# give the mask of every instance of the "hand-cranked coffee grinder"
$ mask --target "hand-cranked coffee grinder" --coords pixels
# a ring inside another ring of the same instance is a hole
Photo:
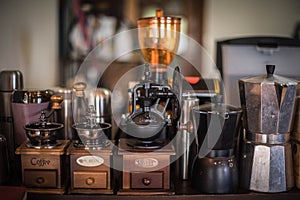
[[[86,83],[82,82],[74,83],[75,95],[73,99],[74,113],[74,120],[75,124],[73,126],[77,133],[77,140],[74,140],[68,148],[67,153],[70,157],[70,177],[71,181],[70,186],[70,193],[96,194],[113,194],[112,177],[112,164],[111,160],[113,145],[108,139],[109,133],[111,129],[111,124],[99,121],[97,118],[97,114],[95,106],[88,103],[87,99],[85,96]]]
[[[60,109],[60,104],[63,99],[59,96],[51,95],[51,101],[53,102],[51,110],[49,113],[44,110],[42,110],[38,121],[25,125],[24,127],[28,140],[23,142],[16,150],[16,154],[21,155],[22,175],[22,182],[28,192],[37,193],[64,194],[67,186],[67,169],[65,166],[67,163],[65,152],[69,142],[68,140],[59,140],[61,132],[59,131],[63,128],[63,124],[54,122],[50,122],[56,112],[55,110]]]
[[[121,121],[119,127],[125,133],[125,137],[120,139],[118,154],[122,156],[123,161],[122,178],[122,187],[118,194],[128,194],[159,193],[165,194],[171,192],[170,169],[170,157],[175,154],[174,148],[170,141],[176,132],[176,125],[180,115],[179,110],[179,102],[172,88],[168,83],[167,76],[167,68],[171,63],[176,54],[179,42],[180,18],[163,16],[163,12],[158,10],[155,17],[147,18],[142,18],[138,20],[138,32],[139,42],[143,56],[146,61],[143,79],[132,88],[132,112],[124,117]]]

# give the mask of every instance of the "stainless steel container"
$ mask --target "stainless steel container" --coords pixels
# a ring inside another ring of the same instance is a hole
[[[15,120],[13,116],[12,105],[11,106],[13,92],[16,90],[23,89],[23,76],[21,72],[17,70],[9,70],[5,71],[1,71],[0,74],[0,134],[4,135],[6,139],[8,155],[8,162],[10,163],[9,170],[9,175],[10,177],[9,182],[13,184],[17,183],[19,178],[18,175],[18,159],[15,155],[15,150],[17,146],[15,143],[15,131],[14,122]]]
[[[14,90],[23,89],[23,76],[21,72],[17,70],[11,71],[1,71],[0,74],[0,128],[0,134],[4,135],[6,139],[7,140],[9,157],[14,157],[15,146],[14,139],[13,119],[12,106],[11,107],[12,99],[12,95],[14,91]]]
[[[111,123],[111,117],[112,113],[111,108],[111,91],[107,89],[103,88],[98,88],[88,94],[90,95],[88,96],[89,100],[89,105],[93,105],[95,109],[96,113],[96,122],[99,123]]]
[[[267,74],[255,77],[246,78],[240,79],[239,83],[241,103],[243,110],[243,119],[244,133],[241,160],[241,186],[247,189],[260,192],[283,192],[292,188],[294,184],[292,164],[292,155],[290,139],[290,134],[292,129],[296,97],[297,81],[276,75],[273,75],[275,69],[275,65],[266,65]]]
[[[111,91],[107,89],[103,88],[96,88],[96,89],[90,92],[88,98],[89,105],[93,105],[95,109],[96,115],[96,123],[104,123],[113,124],[112,121],[112,117],[111,98]],[[108,138],[111,139],[111,135],[107,135]],[[115,132],[115,130],[112,130],[112,132]]]
[[[1,71],[0,74],[0,78],[1,82],[0,87],[0,91],[8,91],[10,92],[16,89],[22,89],[23,87],[23,77],[22,73],[18,70],[8,70],[6,71]]]
[[[61,139],[70,140],[76,139],[75,138],[75,136],[76,132],[74,128],[72,128],[73,123],[74,124],[72,108],[72,94],[73,90],[72,89],[64,88],[58,88],[54,90],[55,95],[57,95],[62,96],[63,100],[61,104],[61,109],[57,111],[58,113],[58,123],[62,123],[64,126],[62,132],[63,132],[62,137]]]

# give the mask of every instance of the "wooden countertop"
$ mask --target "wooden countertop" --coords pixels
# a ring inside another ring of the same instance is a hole
[[[261,193],[245,191],[240,191],[236,194],[201,194],[195,191],[190,188],[188,182],[181,182],[175,185],[175,195],[145,195],[141,196],[111,195],[107,195],[85,194],[72,194],[58,195],[36,194],[28,193],[27,198],[29,200],[75,200],[73,199],[80,200],[140,200],[141,198],[144,200],[156,200],[160,199],[167,200],[242,200],[286,200],[284,199],[293,200],[300,200],[300,189],[295,188],[290,191],[281,193]]]

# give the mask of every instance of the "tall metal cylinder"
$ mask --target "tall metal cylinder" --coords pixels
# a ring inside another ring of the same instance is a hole
[[[193,139],[193,134],[188,132],[187,130],[181,130],[177,133],[181,135],[178,137],[177,146],[177,150],[179,153],[183,153],[181,157],[178,159],[179,171],[179,175],[182,180],[188,180],[191,172],[191,166],[193,157],[196,155],[196,151],[191,149],[190,148],[192,142],[194,138]],[[199,105],[199,99],[194,97],[186,96],[183,100],[182,104],[182,108],[181,123],[184,124],[188,123],[191,119],[191,115],[190,114],[191,108],[197,105]]]
[[[62,131],[62,139],[68,139],[70,140],[75,139],[74,136],[76,131],[72,128],[73,123],[74,124],[72,108],[72,89],[64,88],[60,88],[55,91],[54,91],[56,96],[57,95],[62,96],[63,100],[61,104],[61,109],[57,111],[58,113],[58,122],[64,124],[64,127]]]
[[[13,119],[12,104],[11,106],[12,100],[12,96],[14,91],[19,89],[23,89],[23,76],[21,72],[17,70],[5,70],[0,72],[0,129],[0,134],[6,138],[8,157],[7,159],[10,164],[9,168],[9,172],[10,178],[10,182],[14,182],[17,178],[17,173],[18,168],[15,153],[15,140]]]
[[[13,91],[19,89],[23,89],[23,77],[21,72],[17,70],[15,71],[1,71],[0,74],[0,128],[0,134],[4,135],[7,141],[8,146],[8,150],[9,156],[10,158],[14,157],[14,150],[15,146],[14,141],[13,118],[11,103],[12,101],[12,97]]]

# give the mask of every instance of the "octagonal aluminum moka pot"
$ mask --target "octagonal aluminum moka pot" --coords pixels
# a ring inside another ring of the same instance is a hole
[[[262,192],[283,192],[292,188],[294,184],[292,165],[292,155],[290,139],[290,134],[292,130],[294,113],[296,101],[296,93],[298,82],[294,80],[278,76],[273,74],[275,69],[275,65],[266,65],[267,74],[255,77],[245,78],[239,80],[241,104],[243,109],[243,122],[244,130],[241,159],[240,158],[241,174],[240,181],[242,187],[250,190]]]
[[[275,65],[266,65],[267,73],[266,75],[240,79],[239,84],[241,104],[243,109],[243,119],[244,127],[249,133],[272,134],[283,134],[290,133],[292,128],[292,121],[294,113],[294,109],[296,100],[297,81],[279,76],[273,74],[275,69]]]

